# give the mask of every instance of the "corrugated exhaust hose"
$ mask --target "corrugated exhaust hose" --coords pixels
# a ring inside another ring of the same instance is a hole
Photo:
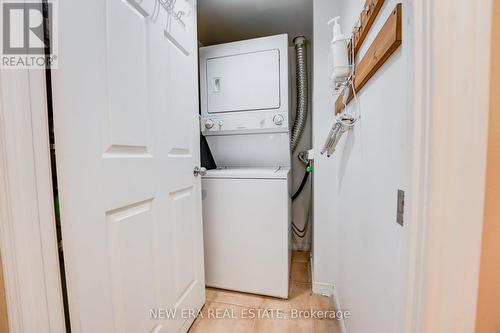
[[[299,141],[304,129],[307,117],[308,109],[308,81],[307,72],[306,49],[306,39],[302,36],[297,36],[293,41],[295,45],[296,55],[296,78],[297,100],[296,113],[291,136],[291,143],[292,153],[296,150]]]

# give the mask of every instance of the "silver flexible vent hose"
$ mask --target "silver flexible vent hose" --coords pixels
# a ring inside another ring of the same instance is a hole
[[[299,141],[304,129],[307,117],[308,109],[308,81],[307,72],[306,49],[306,40],[304,36],[295,37],[293,41],[295,45],[296,55],[296,78],[297,100],[297,106],[296,113],[291,135],[291,143],[292,153],[296,150]]]

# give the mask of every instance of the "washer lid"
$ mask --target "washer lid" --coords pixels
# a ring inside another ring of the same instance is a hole
[[[284,167],[276,167],[272,168],[268,167],[257,168],[253,167],[238,167],[234,168],[222,168],[218,169],[208,170],[206,175],[202,177],[205,179],[287,179],[290,172],[290,168]]]

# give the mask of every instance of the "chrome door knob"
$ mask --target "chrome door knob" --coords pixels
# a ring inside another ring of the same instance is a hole
[[[196,166],[193,171],[193,173],[195,177],[200,176],[205,176],[207,173],[207,169],[204,167],[200,167]]]

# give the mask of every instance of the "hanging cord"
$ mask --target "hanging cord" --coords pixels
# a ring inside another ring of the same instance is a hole
[[[351,68],[351,72],[349,77],[345,84],[345,91],[349,92],[349,87],[351,88],[356,105],[354,115],[351,115],[350,112],[345,112],[342,118],[342,124],[346,126],[351,127],[361,118],[361,109],[359,101],[357,95],[354,82],[355,78],[355,70],[356,66],[355,61],[354,40],[351,36],[351,41],[350,58],[352,62]],[[344,105],[344,110],[347,110],[346,100],[349,96],[344,96],[342,100]]]
[[[302,239],[307,235],[308,228],[310,223],[311,216],[312,196],[312,194],[309,198],[308,203],[308,209],[304,226],[301,230],[296,226],[294,222],[292,222],[292,228],[293,236]]]
[[[308,162],[305,169],[305,173],[302,180],[300,185],[297,191],[293,194],[292,198],[292,202],[293,201],[300,195],[303,190],[311,172],[311,167],[310,162]]]
[[[355,60],[354,44],[353,37],[351,37],[350,62],[350,71],[349,75],[345,80],[338,83],[339,89],[335,91],[338,92],[342,87],[342,91],[338,95],[343,105],[343,110],[340,114],[336,114],[334,121],[320,154],[328,153],[327,156],[330,157],[335,150],[343,134],[351,130],[355,124],[361,117],[361,108],[356,91],[355,82],[355,71],[356,65]],[[347,107],[347,102],[350,96],[349,96],[351,89],[357,107],[353,110]]]
[[[310,195],[309,199],[307,215],[306,216],[306,220],[304,224],[304,226],[301,230],[292,220],[291,226],[292,224],[292,229],[294,236],[301,238],[304,238],[307,233],[308,228],[310,221],[310,211],[311,207],[312,195]],[[310,162],[308,162],[304,176],[298,190],[295,193],[292,197],[292,201],[294,201],[301,193],[305,187],[306,184],[309,177],[309,174],[312,173],[312,167]]]

